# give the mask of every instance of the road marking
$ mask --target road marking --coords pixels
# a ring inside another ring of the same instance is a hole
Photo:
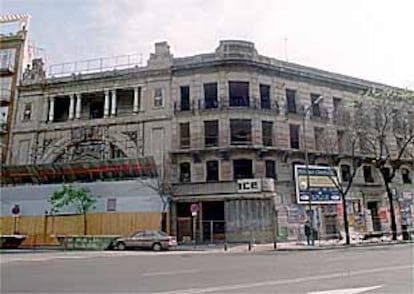
[[[141,276],[146,277],[158,276],[173,275],[186,274],[190,273],[194,273],[201,272],[198,270],[183,270],[181,271],[177,271],[161,272],[157,272],[147,273],[141,274]]]
[[[365,287],[357,288],[339,289],[324,291],[308,292],[308,294],[356,294],[365,292],[369,291],[383,287],[382,285],[378,285],[378,286]]]
[[[251,288],[257,288],[265,286],[273,286],[287,284],[300,283],[304,282],[321,280],[326,279],[338,278],[362,275],[365,274],[380,273],[380,272],[410,269],[414,269],[414,265],[404,265],[398,266],[369,269],[341,272],[330,274],[321,275],[289,279],[274,281],[267,281],[252,283],[243,284],[225,285],[213,287],[185,289],[163,292],[159,292],[156,294],[196,294],[201,293],[220,292],[237,290]]]

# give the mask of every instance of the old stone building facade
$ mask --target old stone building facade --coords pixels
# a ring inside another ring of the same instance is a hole
[[[24,67],[29,62],[28,37],[28,32],[27,28],[29,21],[29,15],[5,15],[0,17],[0,24],[4,27],[9,26],[0,35],[0,157],[2,165],[6,160],[9,143],[9,133],[11,126],[14,101],[17,95],[16,89]]]
[[[146,66],[92,73],[74,73],[68,76],[45,78],[42,62],[38,59],[25,74],[14,114],[11,145],[8,154],[8,165],[82,161],[128,157],[152,156],[162,169],[163,179],[172,185],[172,197],[170,205],[171,231],[183,240],[193,232],[190,205],[197,204],[196,233],[199,240],[224,239],[231,241],[271,241],[277,233],[281,239],[294,236],[303,223],[304,206],[297,204],[293,171],[296,164],[304,164],[304,140],[302,126],[305,109],[311,108],[310,116],[306,118],[306,145],[312,165],[330,165],[332,155],[340,152],[338,144],[329,151],[321,138],[329,134],[337,143],[348,114],[345,105],[359,99],[362,92],[371,87],[383,87],[384,85],[302,66],[263,56],[258,53],[253,43],[242,41],[221,41],[214,53],[174,59],[166,42],[158,43]],[[376,170],[369,166],[359,168],[350,198],[370,214],[376,230],[381,229],[376,216],[387,206],[381,180]],[[340,221],[340,206],[334,204],[315,206],[320,232],[326,234],[336,231]],[[413,193],[412,177],[414,164],[409,162],[405,167],[404,175],[398,172],[399,193]],[[338,166],[347,164],[347,159],[343,157]],[[313,102],[322,96],[324,100],[312,106]],[[372,178],[367,181],[368,168]]]

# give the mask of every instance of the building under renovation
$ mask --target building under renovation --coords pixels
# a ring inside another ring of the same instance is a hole
[[[102,59],[97,65],[87,62],[55,67],[46,72],[42,60],[34,60],[32,67],[24,71],[18,102],[15,106],[7,164],[11,166],[50,164],[79,164],[118,159],[152,156],[158,168],[158,173],[171,195],[170,207],[171,233],[178,236],[179,241],[191,240],[193,231],[199,241],[273,241],[277,236],[282,240],[297,237],[306,217],[307,207],[297,201],[294,167],[305,163],[304,151],[305,141],[311,164],[315,166],[329,165],[331,155],[325,149],[321,140],[323,132],[331,132],[341,142],[341,129],[349,114],[343,104],[360,99],[360,93],[371,87],[384,87],[384,85],[303,66],[260,55],[252,43],[244,41],[221,41],[214,52],[182,58],[174,58],[166,42],[157,43],[145,66],[129,62],[105,66],[107,59]],[[359,168],[349,200],[355,209],[348,212],[355,226],[367,230],[387,230],[388,219],[385,192],[378,171],[368,163]],[[320,235],[335,235],[341,228],[341,206],[334,202],[312,207]],[[414,192],[412,181],[413,163],[408,162],[397,173],[398,193],[412,199]],[[306,126],[306,139],[301,131],[304,111],[313,104]],[[339,162],[339,166],[349,166],[346,156]],[[322,96],[324,100],[316,105],[312,103]],[[85,174],[79,181],[91,180]],[[119,195],[124,194],[123,187],[119,187]]]

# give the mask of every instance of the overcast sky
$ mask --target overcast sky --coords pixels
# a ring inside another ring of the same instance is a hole
[[[142,53],[144,61],[153,50],[154,42],[165,40],[169,42],[174,56],[185,56],[214,51],[220,39],[243,39],[253,41],[260,54],[340,73],[384,83],[396,86],[414,88],[414,0],[396,0],[392,1],[376,0],[253,0],[59,0],[0,0],[0,10],[2,14],[26,13],[31,15],[30,28],[31,40],[36,46],[44,49],[50,64],[131,53]]]

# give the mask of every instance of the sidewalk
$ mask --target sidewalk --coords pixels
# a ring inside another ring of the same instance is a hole
[[[204,244],[193,246],[195,245],[180,245],[173,249],[175,251],[207,251],[213,253],[221,253],[219,252],[234,253],[259,252],[280,251],[302,251],[325,250],[339,249],[361,247],[383,246],[388,245],[397,245],[414,243],[414,241],[405,241],[399,240],[395,241],[389,240],[381,240],[359,241],[352,240],[350,245],[346,245],[344,241],[336,241],[332,240],[326,241],[322,241],[316,240],[314,246],[310,246],[306,245],[306,242],[280,242],[276,243],[276,250],[273,243],[259,244],[251,244],[250,249],[248,243],[238,244],[228,244],[226,251],[224,244],[218,244],[208,245]]]

